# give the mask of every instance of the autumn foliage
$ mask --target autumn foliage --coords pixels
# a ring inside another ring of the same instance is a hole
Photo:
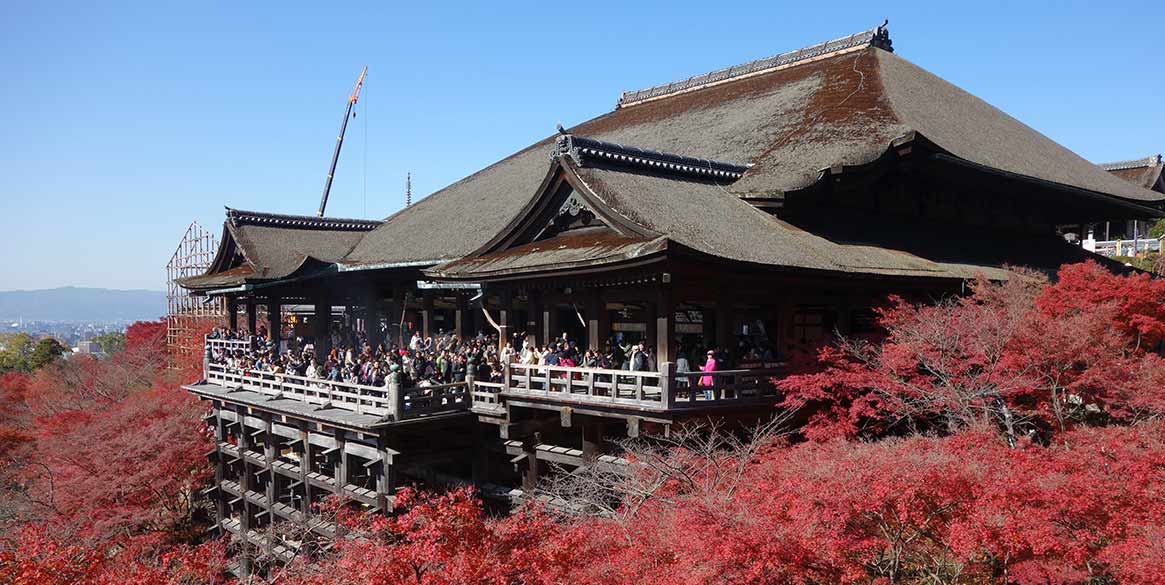
[[[885,335],[879,340],[842,340],[820,353],[810,368],[781,380],[787,424],[752,438],[706,430],[625,444],[630,465],[612,471],[593,468],[544,487],[556,508],[529,505],[503,517],[490,516],[472,490],[399,492],[395,516],[366,516],[332,501],[327,509],[348,535],[328,549],[312,549],[266,576],[275,583],[455,584],[659,583],[920,584],[1165,584],[1165,285],[1142,276],[1115,276],[1090,263],[1065,267],[1053,283],[1032,273],[1005,284],[976,282],[967,295],[931,305],[890,299],[880,316]],[[10,464],[0,475],[28,503],[11,507],[0,549],[0,583],[209,583],[221,578],[226,543],[198,539],[198,503],[190,497],[208,477],[199,455],[207,448],[196,405],[183,395],[147,350],[104,363],[69,363],[0,381],[0,453],[8,463],[38,449],[44,471]],[[44,504],[43,477],[55,480],[52,498]],[[115,474],[133,479],[117,486]]]
[[[122,583],[144,578],[149,582],[167,582],[150,576],[193,572],[213,580],[222,568],[220,544],[202,544],[206,513],[197,493],[211,475],[204,457],[210,443],[201,422],[203,409],[192,396],[178,389],[181,373],[167,369],[164,322],[135,323],[127,329],[127,350],[101,360],[82,355],[47,365],[28,375],[8,375],[0,380],[0,447],[5,457],[0,463],[0,545],[0,583]]]

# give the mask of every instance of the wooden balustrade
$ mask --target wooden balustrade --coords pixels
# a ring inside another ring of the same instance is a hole
[[[206,373],[207,381],[222,386],[251,391],[274,397],[300,401],[317,406],[344,409],[352,412],[399,420],[417,416],[470,409],[471,401],[465,382],[403,389],[393,384],[383,387],[369,386],[266,371],[231,368],[222,364],[208,364]]]
[[[207,349],[220,349],[229,352],[240,350],[245,352],[253,349],[253,339],[249,337],[245,339],[224,339],[212,338],[206,337],[205,341]]]
[[[504,387],[502,383],[494,382],[481,382],[476,380],[472,382],[471,392],[472,402],[472,408],[476,410],[496,411],[503,408],[500,395]]]
[[[714,372],[674,372],[674,364],[665,364],[666,372],[645,371],[639,372],[606,369],[517,364],[510,364],[502,390],[502,396],[524,396],[595,405],[618,405],[658,410],[691,409],[751,401],[764,402],[776,398],[776,392],[772,380],[782,375],[779,368],[761,368],[726,370]],[[483,396],[480,400],[484,403],[490,399]]]
[[[505,394],[523,395],[594,404],[619,404],[628,406],[666,408],[663,374],[653,371],[634,371],[540,365],[510,364],[509,382],[503,390]]]

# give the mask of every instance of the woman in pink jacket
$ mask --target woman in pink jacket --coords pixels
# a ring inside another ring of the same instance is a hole
[[[706,400],[713,400],[713,376],[702,376],[699,383],[701,387],[707,388],[704,391],[704,396]],[[703,372],[712,372],[716,371],[717,362],[716,361],[714,351],[710,350],[707,353],[707,359],[704,365],[699,369]]]

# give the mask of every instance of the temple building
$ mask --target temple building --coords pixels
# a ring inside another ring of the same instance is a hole
[[[711,417],[742,425],[772,415],[781,363],[826,341],[833,333],[860,334],[874,328],[871,309],[892,293],[921,300],[961,293],[971,278],[1007,279],[1016,265],[1052,273],[1061,265],[1091,259],[1124,269],[1059,237],[1057,226],[1163,218],[1164,194],[1114,176],[998,109],[895,54],[884,26],[825,43],[619,96],[611,112],[557,132],[379,221],[288,215],[228,209],[217,254],[208,272],[179,281],[188,291],[226,300],[231,327],[246,332],[270,331],[282,347],[310,342],[317,354],[328,353],[338,330],[359,330],[370,346],[405,346],[411,336],[498,334],[500,343],[543,345],[563,335],[583,349],[640,341],[654,349],[651,370],[625,370],[505,363],[499,381],[487,382],[470,370],[464,381],[410,389],[394,375],[382,387],[277,375],[208,362],[205,378],[185,387],[210,403],[218,444],[217,510],[221,527],[271,555],[290,554],[271,527],[282,518],[330,535],[331,526],[313,522],[311,504],[332,493],[386,512],[399,485],[474,483],[488,496],[513,497],[529,492],[550,468],[619,463],[612,439],[668,433],[676,424]],[[765,358],[708,373],[676,371],[680,351],[694,363],[708,348],[730,354],[745,346],[764,348]],[[246,350],[250,340],[208,340],[217,349]]]
[[[1101,164],[1101,168],[1118,177],[1140,187],[1165,195],[1165,161],[1160,153],[1146,158]],[[1107,221],[1095,227],[1104,240],[1146,238],[1153,222],[1140,219],[1134,219],[1117,222]]]

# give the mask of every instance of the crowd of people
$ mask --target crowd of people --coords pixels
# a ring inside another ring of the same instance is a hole
[[[265,328],[260,327],[253,337],[227,328],[215,328],[208,337],[212,339],[250,339],[249,350],[212,347],[210,361],[236,369],[283,374],[376,387],[387,386],[390,376],[396,373],[403,388],[423,387],[463,382],[470,373],[479,381],[501,382],[506,363],[633,371],[658,371],[655,349],[643,341],[633,342],[622,336],[608,338],[601,349],[583,348],[565,332],[548,343],[537,346],[525,332],[516,333],[500,346],[497,335],[482,332],[464,339],[444,331],[427,338],[417,331],[401,343],[392,341],[371,345],[362,331],[333,328],[328,351],[318,351],[312,338],[292,337],[274,340]],[[694,348],[680,344],[674,351],[677,374],[725,370],[739,363],[764,363],[774,360],[770,349],[742,341],[735,349],[740,360],[730,363],[728,351],[723,348],[710,348],[702,356]],[[698,377],[697,385],[711,386],[711,375]],[[679,377],[682,386],[697,376],[693,375]]]

